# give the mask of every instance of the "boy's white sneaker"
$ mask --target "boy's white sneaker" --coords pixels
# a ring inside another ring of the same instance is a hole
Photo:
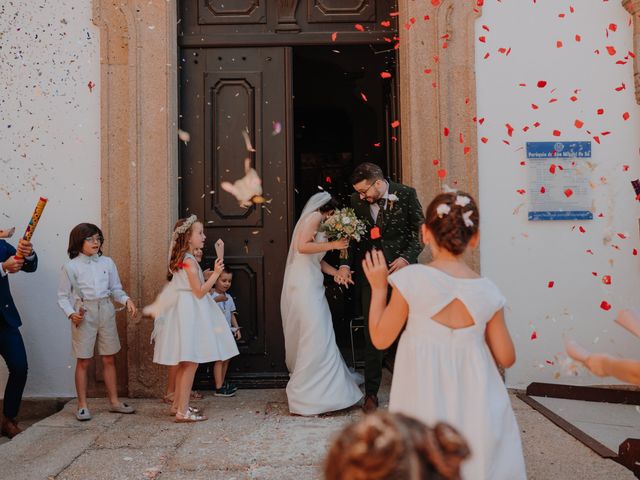
[[[91,420],[92,417],[90,412],[88,408],[84,407],[79,409],[78,408],[76,415],[77,420],[82,421],[86,421]]]

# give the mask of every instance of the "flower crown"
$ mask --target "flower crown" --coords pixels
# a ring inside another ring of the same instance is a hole
[[[192,215],[188,217],[182,225],[176,227],[172,235],[172,239],[175,240],[181,235],[185,234],[194,223],[198,220],[196,215],[192,213]]]
[[[444,203],[440,203],[436,209],[437,215],[440,218],[442,218],[450,213],[451,209],[451,205]],[[468,205],[472,201],[469,197],[462,195],[457,195],[455,200],[454,205],[459,206],[463,208]],[[463,212],[462,216],[466,227],[471,229],[474,225],[473,221],[470,218],[473,213],[473,210],[468,210],[470,211]]]

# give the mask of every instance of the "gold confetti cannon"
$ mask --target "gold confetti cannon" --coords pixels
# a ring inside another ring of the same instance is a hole
[[[36,228],[48,200],[47,198],[40,197],[40,198],[35,208],[31,218],[27,227],[24,234],[23,239],[27,241],[30,241]],[[20,253],[16,253],[16,258],[23,258]]]

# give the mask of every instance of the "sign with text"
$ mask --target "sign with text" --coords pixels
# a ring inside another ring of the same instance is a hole
[[[526,148],[529,176],[529,182],[530,204],[528,216],[528,220],[593,220],[591,188],[589,184],[591,167],[591,141],[578,141],[576,142],[527,142]]]

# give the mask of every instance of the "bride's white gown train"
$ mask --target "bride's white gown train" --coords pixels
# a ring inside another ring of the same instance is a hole
[[[320,263],[326,253],[303,254],[296,251],[297,233],[310,214],[329,200],[329,194],[320,193],[313,196],[305,208],[293,234],[291,249],[287,263],[281,299],[281,307],[286,353],[286,364],[291,376],[286,389],[290,413],[302,415],[313,415],[347,408],[357,403],[363,396],[358,386],[362,381],[360,375],[350,372],[336,344],[331,313],[325,296],[324,279]],[[323,234],[318,234],[315,241],[327,241]]]

